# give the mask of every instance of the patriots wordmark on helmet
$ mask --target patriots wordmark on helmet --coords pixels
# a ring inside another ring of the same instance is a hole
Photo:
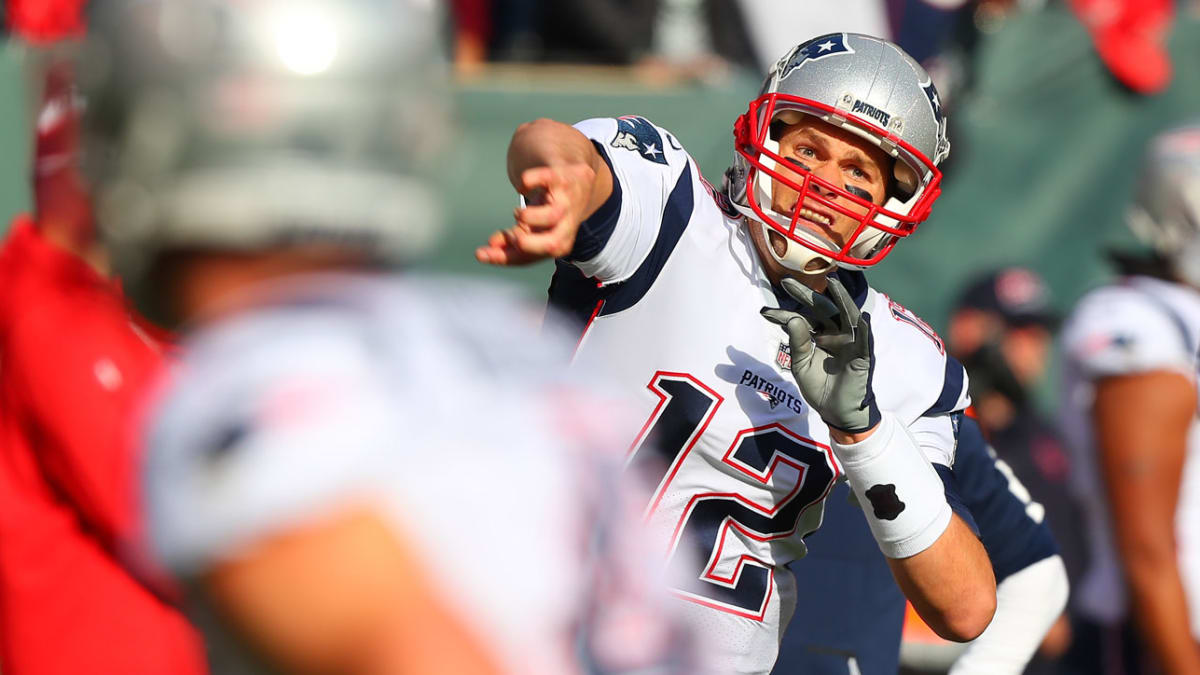
[[[886,128],[890,125],[891,115],[886,112],[859,99],[855,99],[851,109],[851,113],[861,115],[879,122],[880,126]]]

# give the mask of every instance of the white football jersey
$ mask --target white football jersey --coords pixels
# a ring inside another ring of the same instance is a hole
[[[574,362],[587,369],[603,369],[640,411],[644,426],[631,443],[630,465],[652,475],[657,487],[646,507],[647,516],[679,578],[690,581],[676,592],[702,627],[704,640],[715,645],[737,672],[768,672],[774,662],[781,633],[795,607],[794,580],[784,564],[806,553],[802,538],[820,525],[825,497],[843,472],[830,449],[828,428],[802,398],[789,371],[790,357],[786,334],[760,316],[760,308],[780,306],[742,220],[720,206],[720,196],[702,179],[695,164],[671,134],[640,117],[588,120],[575,125],[600,149],[616,178],[613,197],[584,224],[571,257],[574,268],[560,260],[550,291],[550,303],[585,322]],[[941,341],[926,324],[883,294],[867,287],[863,274],[842,272],[841,277],[871,322],[876,360],[873,383],[878,405],[909,426],[930,462],[949,467],[953,460],[955,433],[949,413],[968,404],[963,369],[946,355]]]
[[[152,545],[169,567],[185,579],[266,536],[298,526],[349,501],[373,503],[392,520],[434,576],[426,581],[511,673],[626,672],[657,665],[671,672],[693,672],[674,620],[663,610],[665,593],[656,593],[661,565],[639,541],[642,496],[630,503],[623,466],[625,437],[620,409],[590,387],[586,390],[561,375],[571,345],[540,334],[541,312],[490,286],[327,276],[271,290],[269,303],[218,322],[199,333],[186,346],[184,362],[167,385],[149,425],[146,490]],[[216,654],[215,672],[232,672],[241,655]],[[231,644],[221,627],[200,622],[220,644]]]
[[[1073,455],[1072,485],[1083,506],[1089,533],[1090,565],[1076,593],[1076,605],[1089,618],[1109,625],[1122,619],[1127,611],[1127,596],[1111,530],[1106,493],[1100,476],[1091,418],[1095,380],[1100,377],[1156,371],[1175,371],[1195,381],[1198,367],[1197,350],[1200,345],[1200,292],[1185,286],[1148,277],[1128,277],[1121,282],[1092,291],[1081,300],[1061,333],[1066,358],[1063,374],[1063,432]],[[1188,600],[1192,633],[1200,640],[1200,422],[1192,421],[1176,516],[1176,530],[1180,569]]]

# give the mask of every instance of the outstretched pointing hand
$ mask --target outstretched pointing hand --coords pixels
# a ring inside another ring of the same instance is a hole
[[[516,182],[517,191],[525,197],[526,205],[514,210],[515,224],[510,228],[493,233],[485,245],[476,249],[476,257],[480,262],[497,265],[524,265],[544,259],[562,257],[570,253],[581,224],[589,214],[589,206],[596,174],[592,166],[582,163],[536,167],[523,171]]]
[[[781,285],[788,294],[807,309],[808,316],[784,309],[764,308],[760,311],[766,319],[781,326],[788,335],[791,352],[791,371],[804,398],[831,427],[847,433],[856,434],[871,430],[880,420],[880,412],[876,405],[872,388],[873,360],[872,337],[868,321],[861,313],[844,287],[837,279],[831,277],[828,281],[829,298],[790,278],[784,279]]]

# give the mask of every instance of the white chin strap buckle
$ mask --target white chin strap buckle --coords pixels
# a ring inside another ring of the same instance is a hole
[[[807,274],[820,274],[828,272],[836,267],[836,263],[830,258],[791,240],[764,223],[758,223],[762,228],[768,251],[774,260],[782,266],[792,271]],[[779,256],[771,242],[772,234],[782,239],[787,247],[783,256]],[[812,264],[819,261],[824,264],[818,268]]]

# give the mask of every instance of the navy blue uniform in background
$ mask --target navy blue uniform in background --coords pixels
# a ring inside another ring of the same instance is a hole
[[[905,602],[869,530],[860,508],[847,501],[848,487],[840,484],[826,502],[825,520],[819,530],[806,539],[810,553],[790,566],[796,573],[798,603],[773,672],[777,674],[847,675],[853,666],[864,675],[893,675],[898,669]],[[1046,524],[1029,516],[1040,509],[1019,498],[1011,489],[974,420],[964,417],[960,419],[958,448],[953,473],[958,495],[971,514],[958,513],[971,525],[972,516],[995,571],[997,583],[1023,568],[1058,553],[1054,538]]]

